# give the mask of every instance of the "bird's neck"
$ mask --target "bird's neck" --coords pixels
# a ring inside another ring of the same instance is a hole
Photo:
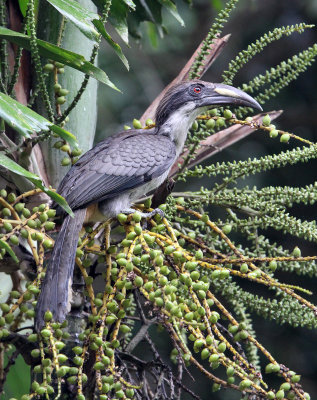
[[[202,108],[194,108],[194,106],[191,102],[172,112],[167,119],[162,125],[157,128],[157,134],[166,136],[170,138],[174,143],[176,147],[176,155],[178,156],[181,152],[184,146],[187,136],[188,131],[192,125],[196,117],[202,112]]]

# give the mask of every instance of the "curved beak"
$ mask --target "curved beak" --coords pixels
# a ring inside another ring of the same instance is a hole
[[[208,83],[209,89],[206,94],[202,100],[202,106],[217,105],[226,105],[228,104],[236,106],[244,106],[253,108],[257,110],[262,111],[263,110],[260,104],[256,100],[246,93],[241,90],[231,86],[223,84]]]

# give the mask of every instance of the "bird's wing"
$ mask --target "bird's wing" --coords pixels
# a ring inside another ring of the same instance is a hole
[[[105,140],[83,155],[79,160],[69,171],[61,183],[58,191],[67,201],[70,207],[74,209],[87,206],[94,203],[113,197],[126,191],[137,187],[161,175],[171,167],[176,157],[176,152],[174,143],[168,138],[164,136],[156,135],[149,131],[143,132],[131,130],[112,137]]]

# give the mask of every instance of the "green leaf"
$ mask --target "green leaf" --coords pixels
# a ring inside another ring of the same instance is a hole
[[[129,6],[132,10],[135,10],[136,6],[132,0],[124,0],[119,0],[120,2],[124,3]],[[102,9],[105,4],[106,4],[106,0],[92,0],[95,5],[99,8]]]
[[[26,15],[28,0],[18,0],[21,13],[22,13],[23,17],[27,16]]]
[[[16,263],[19,263],[19,261],[17,257],[12,249],[8,243],[0,239],[0,247],[6,250]]]
[[[135,3],[131,0],[123,0],[125,4],[127,4],[131,9],[135,10],[136,6]]]
[[[0,152],[0,165],[5,168],[15,173],[16,174],[24,177],[33,183],[36,187],[40,189],[44,192],[49,196],[71,216],[74,217],[74,215],[71,209],[64,198],[57,193],[52,190],[48,189],[43,183],[41,179],[36,175],[28,171],[9,158],[4,153]]]
[[[75,136],[71,133],[67,131],[59,126],[54,124],[53,123],[50,127],[50,131],[51,130],[58,135],[63,139],[67,141],[71,146],[78,146],[77,140]]]
[[[77,2],[73,0],[47,0],[53,7],[57,9],[60,13],[71,21],[85,36],[91,40],[98,41],[99,33],[96,31],[92,22],[95,19],[99,20],[99,15],[88,10],[82,6]]]
[[[122,51],[120,46],[115,42],[107,32],[98,14],[92,12],[83,7],[77,2],[73,0],[47,0],[51,5],[57,9],[60,13],[71,21],[88,39],[93,40],[97,42],[101,34],[114,50],[118,56],[123,62],[127,69],[129,69],[128,62]]]
[[[46,131],[51,130],[67,141],[73,146],[77,145],[77,141],[75,136],[62,128],[53,124],[49,121],[29,108],[25,106],[8,96],[0,92],[0,117],[11,127],[25,137],[30,138],[32,134],[42,131]]]
[[[46,58],[55,60],[89,75],[94,78],[109,86],[115,90],[119,90],[109,79],[106,73],[89,62],[81,55],[61,48],[50,43],[37,39],[38,48],[40,55]],[[0,26],[0,37],[15,43],[28,50],[30,50],[30,38],[26,35],[8,29]]]
[[[9,126],[18,132],[25,137],[30,138],[34,132],[45,131],[49,130],[49,126],[51,123],[43,117],[25,106],[19,103],[15,100],[8,96],[0,92],[0,117],[4,119]]]
[[[93,22],[96,27],[101,34],[114,50],[118,56],[124,64],[129,71],[129,66],[128,61],[124,55],[122,51],[120,45],[113,41],[113,40],[109,34],[107,32],[103,24],[100,20],[94,20]]]
[[[162,4],[175,18],[183,27],[185,25],[183,20],[179,14],[176,6],[171,0],[158,0],[160,4]]]
[[[127,5],[122,2],[121,0],[113,0],[111,6],[109,18],[110,22],[116,30],[124,42],[128,45],[129,43],[129,36],[127,18],[128,9]]]

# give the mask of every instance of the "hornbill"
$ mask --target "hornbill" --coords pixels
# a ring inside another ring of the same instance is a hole
[[[120,213],[130,213],[135,211],[130,207],[135,201],[156,188],[167,178],[170,169],[179,156],[186,140],[188,130],[198,115],[210,107],[230,104],[236,106],[245,106],[260,110],[262,109],[258,102],[241,90],[227,85],[194,80],[177,84],[168,90],[159,104],[156,112],[154,128],[146,130],[128,130],[109,137],[84,154],[70,169],[60,184],[58,191],[67,201],[75,214],[74,218],[66,214],[49,261],[36,308],[36,329],[39,330],[44,324],[44,315],[47,310],[51,311],[55,321],[63,322],[69,309],[68,294],[71,285],[79,234],[91,207],[94,207],[94,221],[98,216],[105,220],[113,217]]]

